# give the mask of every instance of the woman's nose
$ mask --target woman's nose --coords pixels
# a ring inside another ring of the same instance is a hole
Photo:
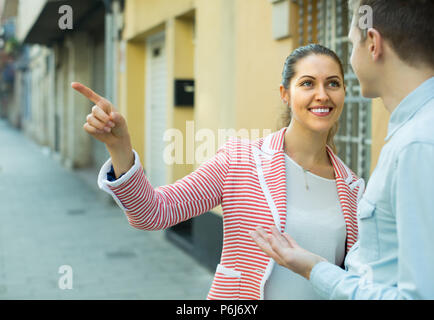
[[[315,94],[315,99],[318,101],[325,101],[329,100],[329,97],[326,90],[325,89],[323,85],[319,85],[316,89]]]

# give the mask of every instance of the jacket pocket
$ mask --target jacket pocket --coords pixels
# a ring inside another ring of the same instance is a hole
[[[235,300],[239,299],[240,293],[240,286],[241,272],[235,270],[224,266],[218,263],[215,275],[208,297],[208,299],[227,300]]]
[[[365,198],[362,198],[358,206],[359,230],[359,246],[360,258],[366,261],[363,262],[371,262],[379,258],[379,243],[377,221],[376,210],[376,206]]]

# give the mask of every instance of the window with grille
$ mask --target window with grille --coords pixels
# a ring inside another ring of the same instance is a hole
[[[350,62],[351,48],[348,37],[352,14],[348,8],[348,0],[292,0],[298,7],[298,45],[304,45],[308,43],[319,43],[335,51],[343,63],[346,88],[347,88],[345,106],[340,119],[339,130],[335,137],[339,157],[359,176],[368,181],[370,171],[371,145],[371,100],[361,96],[359,83],[352,69]]]

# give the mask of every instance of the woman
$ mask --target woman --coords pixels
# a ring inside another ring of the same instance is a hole
[[[138,155],[132,148],[125,120],[109,102],[81,84],[73,83],[72,87],[83,94],[96,104],[87,118],[84,129],[95,138],[105,143],[111,157],[102,167],[98,180],[100,188],[111,194],[117,203],[124,211],[131,225],[139,229],[157,230],[166,228],[208,211],[218,205],[222,204],[224,233],[222,255],[207,299],[318,299],[306,279],[295,276],[288,270],[278,265],[259,248],[249,235],[258,227],[270,233],[274,225],[280,232],[289,231],[303,247],[342,266],[345,254],[356,241],[357,231],[356,207],[358,198],[363,190],[363,182],[354,175],[335,154],[333,139],[344,104],[345,91],[343,70],[338,57],[330,50],[319,45],[309,45],[295,50],[285,62],[280,93],[290,115],[290,122],[282,129],[256,141],[230,139],[217,151],[216,155],[190,174],[170,185],[153,188],[145,176]]]

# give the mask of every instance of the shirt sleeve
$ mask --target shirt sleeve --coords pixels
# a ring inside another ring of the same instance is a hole
[[[226,142],[213,157],[203,163],[193,172],[171,184],[153,188],[145,174],[137,152],[133,150],[135,158],[132,168],[116,180],[110,182],[111,158],[101,168],[98,178],[98,184],[100,188],[110,194],[126,215],[130,225],[138,229],[149,230],[159,230],[164,229],[206,212],[220,204],[222,200],[224,184],[229,165],[229,153]]]
[[[310,281],[315,291],[321,296],[326,299],[335,300],[373,300],[383,299],[385,300],[402,299],[405,297],[400,294],[399,290],[395,287],[376,282],[372,283],[366,283],[360,275],[350,271],[346,271],[335,265],[328,262],[320,262],[314,266],[311,272]]]
[[[322,262],[314,266],[312,270],[310,280],[316,291],[325,298],[334,299],[432,299],[434,295],[434,275],[432,271],[434,267],[434,198],[432,184],[434,180],[434,144],[426,143],[412,143],[401,151],[397,161],[395,180],[391,181],[393,205],[395,211],[398,240],[398,281],[396,285],[386,285],[375,281],[375,276],[373,283],[365,284],[361,276],[344,270],[327,262]]]
[[[107,180],[111,182],[117,180],[115,174],[114,169],[112,164],[110,170],[107,174]],[[121,174],[118,178],[118,179],[122,177],[125,173],[123,174]]]
[[[127,209],[116,195],[111,188],[123,185],[129,181],[135,175],[137,175],[140,170],[143,170],[141,165],[139,156],[135,150],[133,150],[134,156],[134,163],[132,167],[128,171],[124,173],[117,179],[115,178],[114,169],[110,158],[103,164],[98,175],[98,185],[100,189],[110,194],[118,205],[125,212]]]

